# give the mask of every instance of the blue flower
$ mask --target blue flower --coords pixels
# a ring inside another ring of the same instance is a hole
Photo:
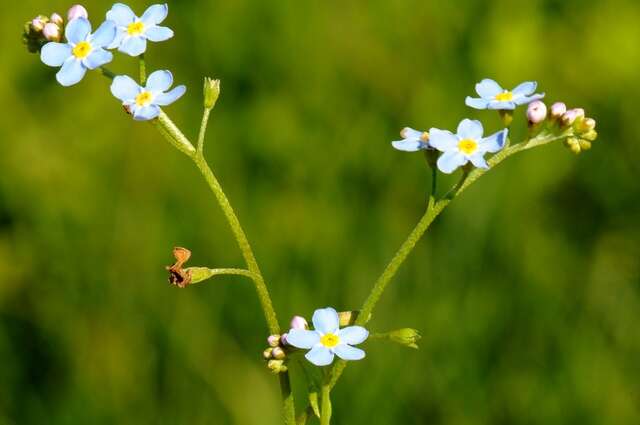
[[[449,131],[433,128],[429,130],[430,138],[429,142],[432,147],[444,153],[438,158],[437,165],[438,169],[444,173],[450,174],[459,167],[466,164],[470,161],[475,167],[484,168],[489,168],[483,156],[488,152],[493,153],[497,152],[504,147],[507,137],[508,130],[504,129],[490,136],[483,138],[483,128],[481,123],[475,120],[465,119],[460,122],[455,135]]]
[[[116,98],[120,99],[125,107],[133,116],[134,120],[150,120],[158,116],[160,112],[160,106],[168,105],[172,103],[182,96],[186,92],[186,87],[182,85],[176,87],[170,91],[166,92],[171,86],[173,82],[173,77],[170,71],[162,70],[158,70],[149,75],[145,87],[141,87],[131,78],[124,75],[115,77],[111,85],[111,92]]]
[[[414,152],[423,149],[429,149],[428,139],[429,141],[429,134],[426,132],[415,130],[406,126],[400,133],[402,140],[392,142],[393,147],[398,150],[410,152]]]
[[[113,55],[103,48],[110,44],[116,36],[115,24],[110,21],[106,21],[91,35],[91,23],[86,19],[81,17],[70,21],[65,28],[65,36],[68,43],[50,42],[44,45],[41,51],[41,61],[47,65],[54,67],[62,66],[56,75],[57,81],[64,86],[70,86],[79,82],[83,77],[88,69],[92,70],[112,61]]]
[[[155,42],[163,41],[173,37],[173,31],[166,27],[158,26],[166,17],[168,13],[168,4],[156,4],[149,7],[139,19],[127,5],[120,3],[115,3],[106,15],[107,19],[115,22],[117,29],[117,35],[114,41],[109,46],[110,49],[116,48],[120,51],[132,56],[137,56],[145,52],[147,40]]]
[[[503,89],[498,83],[490,79],[484,79],[475,86],[476,91],[480,98],[467,97],[465,101],[466,105],[476,109],[513,110],[519,105],[525,104],[543,98],[545,94],[533,94],[537,86],[537,82],[523,82],[511,91]]]
[[[339,316],[335,309],[329,308],[319,309],[314,312],[312,319],[315,330],[291,329],[287,335],[287,344],[303,349],[310,349],[305,356],[310,362],[318,366],[325,366],[332,363],[335,355],[345,360],[359,360],[365,357],[365,351],[351,346],[364,342],[370,333],[364,328],[359,326],[351,326],[341,329],[339,327]]]

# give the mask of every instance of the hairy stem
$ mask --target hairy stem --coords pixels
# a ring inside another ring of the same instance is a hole
[[[322,398],[321,401],[321,410],[320,425],[330,425],[330,423],[332,412],[332,408],[331,404],[330,395],[331,385],[327,382],[322,386],[321,393]]]
[[[139,74],[140,84],[144,86],[146,83],[146,77],[147,79],[146,72],[146,65],[144,57],[144,53],[141,53],[139,57]]]
[[[202,154],[204,147],[204,140],[207,126],[211,109],[205,107],[204,109],[197,141],[197,149],[198,153]]]

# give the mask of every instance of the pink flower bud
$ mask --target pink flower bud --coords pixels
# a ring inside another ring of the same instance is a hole
[[[287,339],[286,339],[288,334],[287,333],[283,333],[285,334],[282,334],[280,340],[282,346],[287,345]]]
[[[74,19],[82,17],[86,19],[87,17],[88,19],[88,14],[87,10],[81,5],[77,4],[75,5],[74,5],[69,9],[67,17],[68,17],[68,21],[70,21]]]
[[[276,347],[279,345],[280,341],[280,335],[270,335],[267,340],[269,346],[272,347]]]
[[[31,23],[31,27],[36,31],[39,32],[43,30],[46,23],[44,20],[39,17],[37,17],[33,19]]]
[[[576,110],[572,109],[567,111],[561,116],[561,121],[563,125],[567,126],[572,125],[578,116]]]
[[[43,33],[44,37],[49,41],[59,41],[61,38],[61,32],[59,26],[51,22],[49,22],[44,26]]]
[[[585,112],[583,108],[574,108],[573,111],[575,111],[576,117],[577,118],[584,118],[585,116]]]
[[[298,329],[305,330],[308,328],[308,324],[305,318],[300,316],[294,316],[291,321],[290,325],[292,329]]]
[[[547,115],[547,108],[545,104],[539,100],[531,102],[528,106],[527,113],[527,117],[530,124],[537,124],[545,120]]]
[[[272,354],[271,352],[272,357],[278,360],[282,360],[286,357],[286,353],[284,351],[281,347],[275,347],[274,349],[273,347]]]
[[[63,24],[63,19],[59,14],[55,13],[53,13],[50,17],[50,22],[54,23],[59,26],[61,27]]]
[[[551,117],[555,119],[560,118],[567,110],[566,105],[562,102],[556,102],[551,106],[550,113]]]

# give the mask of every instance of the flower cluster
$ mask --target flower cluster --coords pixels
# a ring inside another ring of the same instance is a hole
[[[173,37],[173,30],[160,25],[168,16],[168,6],[164,4],[151,5],[139,18],[126,4],[116,3],[106,14],[104,22],[93,33],[86,9],[80,5],[74,5],[68,10],[66,23],[60,15],[55,13],[48,17],[40,14],[25,25],[23,39],[30,52],[39,52],[43,63],[52,67],[61,67],[56,74],[57,81],[64,86],[69,86],[79,83],[88,71],[100,68],[108,74],[104,66],[113,60],[113,55],[110,50],[116,50],[131,56],[140,56],[147,50],[147,41],[156,42],[164,41]],[[146,82],[141,80],[140,85],[126,75],[116,76],[111,86],[111,92],[123,105],[135,120],[152,120],[160,114],[160,106],[170,105],[186,92],[185,86],[178,86],[168,92],[173,82],[173,77],[170,71],[162,70],[152,73]]]
[[[313,329],[310,329],[305,317],[295,316],[291,320],[289,332],[281,335],[270,335],[267,340],[269,347],[264,350],[263,355],[270,370],[275,373],[280,373],[287,370],[286,361],[287,356],[296,352],[300,349],[308,350],[304,357],[315,366],[326,366],[332,363],[336,355],[343,360],[362,360],[365,356],[365,352],[353,346],[363,343],[368,337],[370,332],[360,326],[353,326],[352,323],[355,316],[352,312],[343,312],[339,313],[331,307],[315,310],[312,319]]]
[[[506,90],[492,79],[484,79],[474,86],[479,98],[466,97],[465,105],[477,109],[498,110],[506,125],[510,124],[513,110],[518,106],[528,104],[527,117],[533,135],[544,130],[552,134],[558,133],[569,148],[576,153],[590,148],[592,142],[597,136],[594,119],[584,117],[584,109],[578,108],[567,111],[564,103],[556,103],[551,108],[551,119],[548,126],[544,127],[540,124],[547,119],[547,107],[541,100],[545,95],[535,93],[538,83],[531,81],[523,82],[511,90]],[[432,127],[428,132],[420,131],[407,127],[400,132],[402,139],[392,142],[392,146],[398,150],[412,152],[421,150],[441,152],[435,164],[442,173],[450,174],[460,167],[470,164],[475,167],[487,169],[489,167],[484,154],[498,152],[507,145],[508,127],[483,138],[484,130],[482,124],[476,120],[464,119],[459,123],[456,133]]]

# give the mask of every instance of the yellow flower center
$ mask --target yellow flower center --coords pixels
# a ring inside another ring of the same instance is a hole
[[[339,344],[340,339],[337,335],[329,333],[323,335],[320,340],[320,343],[326,347],[330,348],[334,347]]]
[[[144,25],[140,20],[139,22],[135,22],[128,25],[127,29],[127,33],[131,36],[138,35],[142,33],[144,29]]]
[[[467,155],[471,155],[472,153],[476,151],[478,145],[476,141],[472,139],[464,139],[459,141],[458,145],[458,149],[462,152]]]
[[[510,101],[513,99],[513,95],[512,92],[508,91],[505,91],[505,92],[497,94],[495,97],[495,100],[500,101]]]
[[[151,102],[152,98],[152,94],[148,91],[143,91],[136,96],[135,101],[136,105],[141,106],[145,106]]]
[[[78,59],[82,59],[86,57],[91,53],[92,47],[90,43],[86,41],[82,41],[75,45],[72,50],[72,54]]]

